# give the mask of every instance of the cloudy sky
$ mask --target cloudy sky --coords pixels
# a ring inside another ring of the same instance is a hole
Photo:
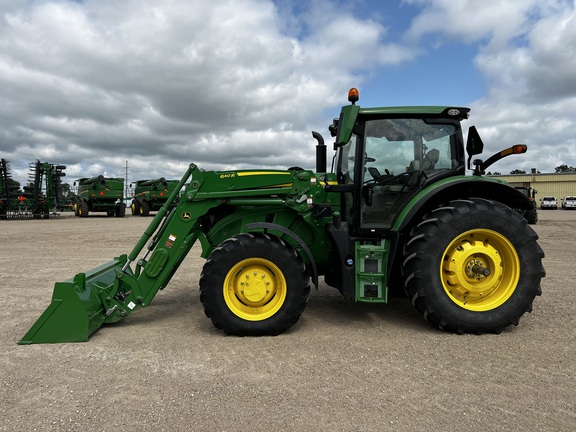
[[[528,154],[505,159],[491,168],[504,174],[515,168],[551,172],[560,164],[576,166],[576,21],[574,0],[151,0],[0,0],[0,157],[10,160],[13,177],[24,184],[30,160],[68,165],[66,181],[99,174],[124,178],[127,162],[130,181],[153,177],[180,178],[190,161],[206,169],[314,167],[314,142],[309,131],[318,130],[330,142],[327,126],[346,102],[349,87],[360,88],[360,106],[413,105],[454,105],[471,107],[471,118],[464,126],[477,125],[486,145],[485,156],[516,143],[527,143]]]

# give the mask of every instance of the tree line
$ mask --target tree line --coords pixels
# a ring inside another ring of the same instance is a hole
[[[562,164],[556,167],[555,168],[555,173],[576,172],[576,167],[572,166],[568,166],[567,164]],[[515,169],[511,171],[510,170],[510,174],[526,174],[528,173],[524,170],[520,169]],[[498,172],[488,172],[487,175],[502,175],[502,173]],[[536,173],[540,174],[541,172],[540,171],[536,171]]]

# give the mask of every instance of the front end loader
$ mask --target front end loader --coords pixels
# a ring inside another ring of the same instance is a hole
[[[335,159],[330,173],[326,168],[326,147],[320,134],[312,133],[318,142],[316,169],[204,171],[192,163],[130,253],[55,285],[51,304],[21,340],[20,344],[86,341],[100,326],[113,323],[150,304],[158,290],[165,288],[195,242],[199,240],[205,261],[200,278],[200,297],[206,316],[226,334],[244,336],[278,335],[295,325],[306,307],[312,283],[318,290],[320,277],[350,301],[385,304],[390,293],[406,294],[418,312],[435,327],[457,333],[499,333],[530,311],[545,273],[542,263],[544,254],[537,242],[537,235],[515,209],[531,209],[531,201],[505,182],[483,176],[485,169],[502,158],[527,151],[526,145],[514,145],[484,160],[471,158],[483,152],[483,144],[475,127],[471,127],[465,144],[460,122],[468,118],[468,108],[445,106],[360,108],[356,89],[350,90],[350,102],[328,128],[334,140]]]

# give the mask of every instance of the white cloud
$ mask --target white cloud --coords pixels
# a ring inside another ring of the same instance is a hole
[[[408,38],[419,39],[430,34],[440,38],[440,40],[451,41],[459,40],[467,43],[487,40],[494,49],[503,47],[513,38],[523,33],[526,29],[530,15],[536,6],[542,9],[549,9],[550,2],[543,2],[539,0],[516,0],[512,1],[492,0],[477,1],[473,0],[461,0],[457,1],[447,0],[404,0],[405,3],[419,5],[424,9],[413,21],[407,33]]]
[[[528,144],[529,150],[525,156],[506,158],[492,169],[505,173],[516,168],[526,169],[535,168],[547,172],[554,172],[554,168],[561,164],[576,165],[576,153],[574,132],[576,124],[576,20],[573,2],[560,0],[542,2],[538,0],[524,0],[512,1],[488,0],[481,2],[466,0],[455,2],[448,0],[425,1],[421,0],[404,0],[410,3],[424,5],[423,12],[414,20],[407,34],[412,38],[434,37],[443,42],[461,40],[479,46],[474,63],[485,79],[487,92],[483,98],[472,102],[472,122],[478,126],[487,148],[485,155],[519,142]]]
[[[576,101],[576,27],[573,2],[558,0],[475,1],[471,0],[403,0],[421,9],[402,40],[392,40],[381,18],[388,10],[376,11],[366,19],[358,15],[363,0],[338,4],[324,0],[305,2],[276,2],[269,0],[235,0],[212,2],[185,0],[86,0],[80,3],[67,0],[18,0],[0,3],[0,156],[10,160],[15,178],[25,181],[28,162],[49,155],[52,162],[67,164],[67,182],[100,169],[112,176],[123,176],[127,159],[132,180],[147,177],[179,178],[191,161],[207,169],[262,167],[314,166],[314,144],[309,131],[315,129],[327,136],[326,126],[344,102],[348,87],[362,87],[364,78],[412,59],[443,44],[466,43],[478,48],[475,63],[485,80],[486,95],[471,103],[473,120],[479,127],[490,152],[522,140],[530,145],[529,153],[521,158],[509,158],[497,165],[502,171],[523,164],[549,170],[561,163],[576,165],[573,154]]]
[[[54,1],[18,2],[15,7],[1,9],[0,70],[0,118],[4,132],[2,147],[3,158],[19,160],[34,159],[47,154],[41,149],[50,148],[51,161],[89,168],[97,160],[110,175],[123,175],[125,159],[130,161],[132,175],[178,177],[183,173],[163,171],[165,167],[180,166],[183,159],[204,164],[206,168],[219,167],[313,165],[313,144],[308,137],[310,128],[320,126],[325,134],[327,123],[337,112],[325,116],[325,110],[341,104],[347,88],[362,81],[361,72],[395,60],[383,56],[395,47],[381,45],[385,29],[375,21],[358,19],[334,9],[307,29],[306,37],[299,39],[282,30],[293,17],[282,17],[272,1],[252,0],[216,2],[192,1],[142,1],[88,0],[82,3]],[[312,4],[310,14],[320,14],[321,10]],[[396,58],[407,56],[397,49]],[[348,31],[348,37],[342,38],[342,31]]]

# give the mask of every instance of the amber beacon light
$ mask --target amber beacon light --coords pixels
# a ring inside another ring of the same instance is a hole
[[[354,88],[351,88],[348,93],[348,101],[354,104],[359,100],[359,94],[358,89]]]

